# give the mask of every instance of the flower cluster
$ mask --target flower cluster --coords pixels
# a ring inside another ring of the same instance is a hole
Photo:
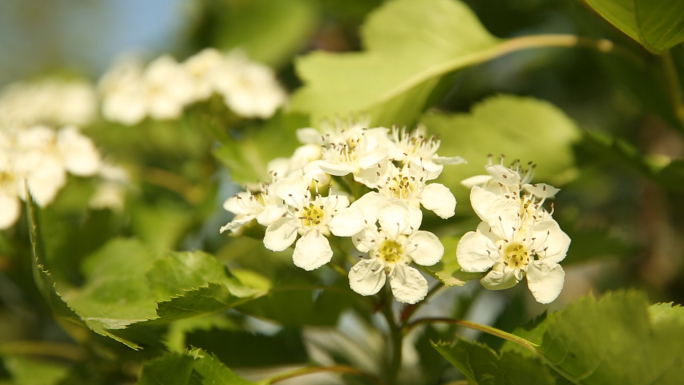
[[[515,285],[526,275],[530,291],[539,303],[549,303],[555,300],[562,290],[565,273],[559,264],[565,257],[570,244],[570,239],[560,228],[552,216],[543,206],[546,199],[553,198],[559,190],[547,184],[530,184],[536,166],[532,165],[525,171],[517,160],[509,167],[492,163],[490,158],[490,164],[485,167],[488,174],[473,177],[463,181],[464,185],[471,187],[471,203],[474,210],[482,221],[474,232],[468,232],[460,240],[457,249],[457,259],[463,271],[470,272],[488,272],[480,282],[488,289],[496,290],[509,288]]]
[[[0,94],[0,124],[16,126],[29,126],[38,124],[57,125],[55,126],[74,125],[81,126],[89,124],[94,119],[97,109],[97,100],[94,88],[88,82],[77,80],[64,80],[52,78],[29,82],[17,82],[4,87]]]
[[[206,49],[180,63],[168,55],[160,56],[146,66],[136,60],[130,59],[120,61],[101,79],[99,89],[102,99],[102,112],[106,119],[129,125],[139,124],[146,116],[159,120],[177,119],[187,105],[209,99],[214,93],[222,96],[226,105],[238,115],[249,118],[267,118],[273,115],[286,101],[287,96],[276,80],[273,72],[269,67],[249,60],[238,51],[225,55],[214,49]]]
[[[19,198],[26,200],[24,182],[38,206],[46,206],[52,202],[60,189],[64,186],[67,180],[67,172],[79,176],[93,176],[100,172],[102,164],[101,156],[91,140],[80,133],[77,128],[70,126],[57,131],[46,126],[39,125],[28,128],[21,128],[12,129],[0,126],[0,229],[5,229],[13,225],[19,217],[20,211]]]
[[[313,270],[329,262],[333,255],[328,236],[351,237],[355,249],[369,256],[354,265],[349,272],[350,287],[362,295],[376,294],[389,278],[392,292],[399,302],[416,303],[427,295],[428,283],[418,270],[409,265],[413,262],[422,265],[433,265],[443,257],[444,247],[433,233],[419,230],[423,216],[420,207],[430,210],[442,218],[454,216],[456,200],[447,187],[437,183],[427,183],[439,176],[445,164],[458,164],[465,161],[459,157],[441,157],[436,154],[440,144],[436,138],[426,136],[423,127],[410,131],[380,127],[367,128],[367,122],[339,121],[334,125],[325,125],[320,130],[312,128],[299,129],[297,137],[304,145],[298,148],[290,159],[275,159],[269,165],[273,179],[251,192],[242,192],[226,201],[223,207],[236,216],[220,230],[238,232],[253,220],[266,227],[264,246],[272,251],[282,251],[296,242],[293,255],[294,264],[304,269]],[[367,191],[362,195],[332,194],[337,191]],[[319,192],[325,189],[329,192],[324,198]]]

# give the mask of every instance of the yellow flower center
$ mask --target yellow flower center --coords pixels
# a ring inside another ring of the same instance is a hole
[[[520,243],[515,242],[507,245],[504,251],[504,265],[514,267],[519,269],[524,267],[528,263],[529,253],[526,247]]]
[[[302,214],[299,218],[302,222],[303,227],[314,227],[320,225],[322,221],[325,217],[325,211],[323,210],[323,206],[315,206],[314,203],[310,203],[308,207],[303,207]]]
[[[406,199],[410,197],[415,191],[415,185],[409,177],[405,176],[397,175],[389,182],[388,187],[392,194],[394,198],[401,199]]]
[[[393,240],[384,240],[378,249],[377,253],[378,253],[380,258],[384,259],[386,262],[390,262],[394,263],[399,261],[403,253],[403,249],[401,245],[397,242]]]

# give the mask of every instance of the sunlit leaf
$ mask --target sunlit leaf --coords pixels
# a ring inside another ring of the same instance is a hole
[[[661,53],[684,41],[684,2],[677,0],[661,0],[657,1],[647,0],[587,0],[588,4],[610,23],[654,53]]]
[[[487,99],[473,107],[471,113],[426,115],[422,120],[430,133],[437,134],[441,137],[440,156],[462,156],[469,163],[462,165],[446,166],[438,181],[450,187],[460,205],[464,204],[468,205],[469,190],[460,185],[461,180],[471,176],[486,174],[484,167],[488,162],[488,155],[492,153],[497,161],[499,155],[505,154],[507,163],[519,158],[524,165],[528,162],[534,162],[538,164],[534,181],[555,184],[566,182],[572,175],[572,168],[574,161],[571,144],[579,138],[579,131],[575,123],[556,107],[544,101],[530,98],[507,95],[501,95]]]
[[[460,2],[448,0],[399,0],[389,2],[371,14],[362,28],[361,33],[366,50],[360,53],[350,53],[340,54],[317,52],[299,59],[296,63],[298,73],[306,85],[293,95],[292,110],[310,113],[314,120],[363,112],[373,112],[375,124],[409,123],[422,111],[425,101],[436,84],[436,78],[473,62],[472,58],[497,45],[499,41],[485,30],[470,10]]]
[[[3,365],[11,375],[14,385],[57,385],[62,379],[66,377],[69,370],[69,366],[62,364],[48,361],[29,358],[21,356],[6,356],[1,359]]]

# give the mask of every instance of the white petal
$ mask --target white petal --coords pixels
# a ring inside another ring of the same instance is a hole
[[[268,226],[272,224],[281,217],[287,212],[287,208],[285,206],[276,204],[275,203],[271,204],[267,203],[262,210],[256,217],[259,224],[264,226]]]
[[[228,223],[220,228],[220,233],[222,233],[226,231],[233,231],[243,226],[255,218],[252,216],[244,216],[238,220],[234,220]]]
[[[408,205],[402,201],[394,199],[387,201],[388,203],[378,211],[378,220],[382,229],[391,233],[404,233],[408,228],[410,224],[410,214]]]
[[[571,240],[567,234],[562,231],[556,221],[549,217],[539,224],[535,225],[533,236],[535,238],[532,247],[546,263],[557,263],[563,260],[566,256]]]
[[[44,207],[52,202],[61,188],[66,184],[66,174],[64,168],[56,161],[51,162],[45,162],[42,167],[34,171],[29,175],[27,183],[31,195],[39,206]]]
[[[422,211],[419,207],[415,207],[409,206],[409,225],[410,229],[415,229],[413,230],[420,228],[422,222],[422,218],[423,216]]]
[[[270,250],[275,251],[282,251],[289,247],[295,241],[297,234],[296,228],[291,219],[289,218],[282,218],[266,228],[264,240],[264,246]]]
[[[63,157],[66,169],[74,175],[85,176],[89,176],[95,174],[100,167],[100,155],[92,141],[88,138],[84,136],[74,127],[68,127],[60,131],[58,135],[58,146],[60,153]]]
[[[368,252],[375,246],[375,242],[378,242],[379,236],[377,230],[373,224],[371,228],[368,226],[363,228],[360,232],[353,235],[352,237],[352,241],[356,249],[364,253]]]
[[[441,260],[444,254],[444,247],[435,234],[427,231],[416,231],[408,240],[409,244],[415,247],[414,250],[410,245],[408,250],[413,250],[410,254],[411,257],[417,264],[425,266],[432,266]]]
[[[374,259],[363,259],[351,268],[348,275],[351,289],[360,294],[366,296],[376,294],[383,286],[385,284],[386,276],[379,263]],[[372,271],[375,269],[381,269],[376,271]]]
[[[470,232],[465,234],[459,241],[456,252],[457,260],[463,271],[468,272],[484,272],[494,265],[499,258],[499,251],[490,239],[478,232]]]
[[[520,175],[508,168],[500,165],[488,165],[484,167],[494,180],[506,186],[516,185],[520,183]]]
[[[398,302],[413,304],[422,300],[427,295],[428,289],[428,285],[426,279],[422,276],[418,270],[409,266],[400,264],[395,267],[395,273],[390,278],[390,285],[394,296]]]
[[[535,261],[529,265],[526,272],[527,274],[528,287],[536,300],[541,303],[546,304],[554,301],[558,296],[563,288],[565,275],[564,271],[560,265],[552,265],[552,266]]]
[[[13,225],[19,217],[20,213],[20,205],[17,196],[8,195],[6,194],[0,194],[0,229],[6,229]]]
[[[377,220],[377,214],[379,209],[387,204],[387,198],[380,194],[376,192],[369,192],[364,195],[353,203],[352,203],[351,207],[358,209],[362,214],[363,218],[370,224],[374,224]]]
[[[433,183],[426,186],[422,191],[420,200],[422,205],[428,210],[432,211],[440,217],[444,219],[452,217],[455,213],[456,200],[454,196],[446,186],[437,183]]]
[[[293,255],[293,260],[295,265],[308,271],[316,269],[330,261],[333,255],[328,239],[317,231],[310,231],[297,241]]]
[[[455,157],[447,157],[437,156],[432,159],[434,163],[445,165],[455,165],[467,163],[467,161],[463,158],[459,156]]]
[[[492,178],[491,175],[475,175],[477,176],[470,177],[461,181],[461,184],[465,186],[466,187],[471,188],[475,186],[478,186],[483,185],[493,179]]]
[[[529,192],[540,198],[550,198],[555,196],[561,190],[557,188],[543,183],[537,184],[528,184],[524,186],[524,189]]]
[[[387,159],[387,155],[385,151],[377,149],[362,157],[359,161],[359,167],[363,169],[367,169],[375,167],[380,163],[385,163],[383,162]]]
[[[301,178],[295,177],[281,179],[273,185],[273,189],[278,197],[285,201],[288,205],[297,206],[303,204],[303,200],[308,200],[311,195],[308,189],[308,184]]]
[[[223,206],[224,209],[236,215],[242,215],[254,212],[258,204],[252,201],[256,198],[254,198],[251,193],[247,192],[241,192],[236,195],[227,199],[224,203]]]
[[[486,276],[481,279],[481,284],[486,288],[490,290],[501,290],[510,288],[514,286],[518,283],[519,279],[516,273],[520,272],[515,270],[517,269],[505,267],[502,263],[497,263],[491,271]]]
[[[443,170],[443,165],[432,162],[424,161],[420,163],[412,163],[416,166],[411,168],[417,168],[421,169],[427,173],[426,180],[433,180],[439,177],[439,176]]]
[[[346,163],[335,163],[327,161],[322,161],[318,164],[320,168],[327,173],[337,176],[343,176],[354,172],[355,168],[351,165]]]
[[[329,229],[335,236],[342,237],[350,237],[358,233],[364,229],[366,225],[362,212],[356,207],[350,207],[345,209],[339,210],[334,214],[334,216],[328,224]]]
[[[313,128],[303,128],[296,131],[296,136],[299,142],[307,144],[323,144],[322,136],[321,132]]]

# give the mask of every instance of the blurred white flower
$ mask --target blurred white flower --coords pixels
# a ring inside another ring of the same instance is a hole
[[[193,101],[207,100],[217,90],[218,84],[222,84],[221,76],[224,71],[225,55],[216,49],[211,48],[207,48],[185,60],[183,66],[192,80],[193,90],[192,97]]]
[[[127,186],[129,182],[129,178],[127,172],[121,167],[103,163],[100,168],[98,175],[101,179],[97,185],[96,189],[88,203],[89,207],[100,210],[103,209],[122,210],[124,206],[125,195]]]
[[[39,124],[44,124],[60,126],[65,125],[87,125],[94,119],[97,108],[97,101],[94,88],[90,83],[80,80],[66,80],[54,78],[50,78],[38,81],[13,83],[7,86],[0,92],[0,120],[9,125],[26,127]]]
[[[389,277],[391,290],[397,301],[412,304],[422,300],[428,293],[428,283],[418,270],[408,265],[412,262],[427,266],[433,265],[441,260],[444,252],[444,247],[435,235],[426,231],[421,231],[410,226],[408,206],[404,202],[395,201],[395,203],[384,207],[378,212],[379,229],[374,222],[368,222],[366,227],[359,233],[352,238],[355,246],[359,251],[370,254],[368,259],[363,259],[353,266],[349,272],[350,287],[356,292],[366,296],[376,294],[384,286],[385,282]]]
[[[11,159],[12,139],[5,131],[0,130],[0,230],[5,229],[13,225],[20,215],[20,208],[19,199],[17,195],[17,182],[11,164]]]
[[[113,66],[101,79],[98,87],[102,100],[102,113],[105,119],[121,123],[127,125],[133,125],[142,121],[147,114],[145,88],[143,77],[144,67],[143,63],[139,60],[135,58],[127,58],[118,60]]]
[[[276,79],[275,74],[271,68],[262,64],[250,61],[240,52],[229,53],[219,68],[213,73],[214,79],[217,83],[215,87],[223,95],[226,105],[239,116],[251,118],[270,118],[287,100],[287,95]]]

